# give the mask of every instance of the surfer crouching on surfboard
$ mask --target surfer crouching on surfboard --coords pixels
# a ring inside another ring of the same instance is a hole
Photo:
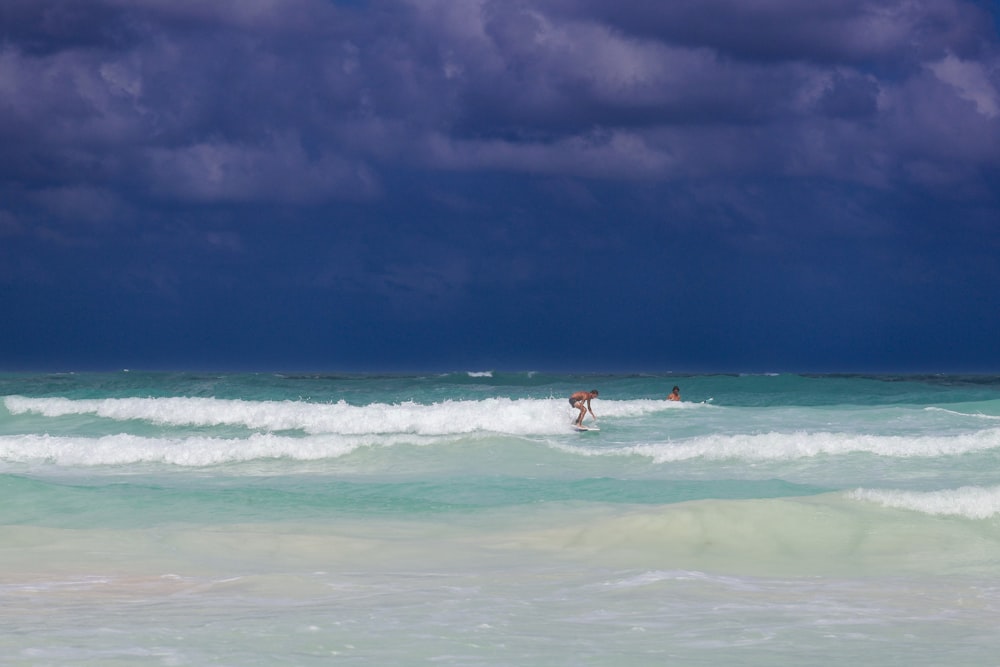
[[[596,389],[589,392],[583,391],[578,391],[570,396],[569,401],[572,406],[580,411],[579,416],[574,423],[577,427],[582,426],[582,422],[588,410],[596,422],[596,417],[591,408],[591,400],[597,397],[599,393]]]

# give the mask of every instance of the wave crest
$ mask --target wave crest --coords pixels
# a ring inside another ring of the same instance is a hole
[[[188,397],[79,399],[8,396],[3,400],[11,414],[34,413],[49,417],[89,414],[118,421],[141,420],[155,424],[173,426],[243,426],[250,429],[270,432],[299,431],[311,434],[331,434],[354,435],[408,433],[427,435],[467,434],[481,431],[519,435],[548,435],[565,433],[571,417],[576,414],[564,399],[526,399],[490,398],[479,400],[451,400],[430,404],[407,402],[393,404],[375,403],[359,406],[342,401],[335,403],[312,403],[304,401],[258,401]],[[599,409],[601,416],[628,417],[666,409],[662,401],[635,400],[631,401],[603,401]]]
[[[1000,514],[1000,486],[989,487],[966,486],[955,489],[926,492],[868,489],[858,489],[848,494],[851,499],[876,503],[886,507],[910,510],[932,515],[958,516],[973,519],[986,519]]]

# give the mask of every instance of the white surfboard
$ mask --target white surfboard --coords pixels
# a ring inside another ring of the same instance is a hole
[[[573,424],[573,428],[578,431],[582,432],[587,431],[600,431],[599,427],[595,425],[585,426]]]

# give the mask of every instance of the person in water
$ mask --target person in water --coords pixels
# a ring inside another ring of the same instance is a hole
[[[570,396],[569,401],[573,408],[578,409],[580,413],[574,424],[581,427],[582,422],[588,410],[596,422],[596,416],[593,412],[591,406],[591,400],[597,397],[599,393],[596,389],[589,392],[583,391],[576,392]]]
[[[671,393],[667,396],[666,400],[673,401],[681,401],[681,397],[679,391],[679,386],[674,386]]]

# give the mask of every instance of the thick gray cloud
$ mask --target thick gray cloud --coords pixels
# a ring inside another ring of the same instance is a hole
[[[566,16],[599,21],[633,34],[695,48],[704,47],[739,60],[802,61],[831,64],[878,65],[882,67],[905,67],[939,57],[948,50],[964,57],[979,57],[984,46],[995,39],[988,4],[947,0],[892,0],[881,2],[866,0],[818,0],[807,3],[785,0],[747,3],[740,0],[682,0],[666,3],[650,3],[639,0],[622,0],[611,5],[600,0],[550,0],[547,5]]]
[[[729,0],[666,3],[604,2],[384,2],[352,7],[307,0],[291,2],[148,2],[100,0],[85,3],[29,0],[6,2],[0,66],[0,135],[6,154],[4,178],[30,187],[125,183],[149,195],[201,201],[304,201],[378,195],[380,169],[396,166],[452,170],[498,170],[611,179],[665,179],[734,171],[811,175],[884,184],[897,178],[940,183],[932,164],[966,175],[1000,160],[1000,58],[991,22],[982,7],[958,0],[903,2],[742,3]]]

